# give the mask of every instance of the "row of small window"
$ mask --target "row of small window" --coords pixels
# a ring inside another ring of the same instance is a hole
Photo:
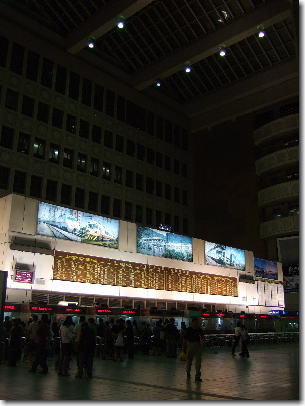
[[[173,216],[169,213],[163,213],[159,210],[154,210],[150,208],[145,208],[139,205],[135,205],[130,202],[123,202],[119,199],[112,198],[103,194],[100,198],[98,193],[89,191],[88,198],[87,207],[85,207],[86,197],[86,190],[76,187],[74,193],[74,206],[79,209],[86,209],[97,213],[140,223],[157,227],[161,224],[165,224],[173,227],[173,230],[177,232],[181,231],[186,234],[188,233],[188,222],[187,218],[183,218],[181,223],[178,215]],[[73,205],[72,193],[73,189],[71,185],[61,184],[53,180],[41,178],[40,176],[32,175],[30,179],[29,191],[27,190],[27,174],[21,171],[15,170],[14,175],[12,192],[22,194],[37,198],[44,198],[50,202],[59,203],[70,206]],[[9,186],[10,169],[6,167],[0,166],[0,189],[8,190]],[[45,181],[45,193],[42,192]]]
[[[276,207],[267,207],[262,209],[262,211],[261,216],[263,221],[267,221],[279,218],[299,215],[299,203],[297,202],[284,202],[282,203]]]
[[[275,142],[274,143],[274,139],[269,140],[268,143],[265,144],[256,148],[256,159],[258,159],[274,152],[280,151],[285,149],[288,148],[294,147],[299,145],[299,138],[298,134],[292,134],[291,136],[287,137],[287,135],[279,139]]]
[[[142,175],[104,161],[101,164],[98,158],[88,158],[86,154],[78,153],[68,148],[63,148],[62,159],[63,167],[74,168],[74,157],[77,156],[76,165],[76,169],[80,172],[88,173],[92,176],[101,176],[106,180],[132,188],[134,187],[138,190],[145,191],[150,194],[155,194],[159,197],[164,197],[170,201],[172,198],[172,187],[157,180],[155,181],[150,177],[145,177]],[[33,156],[41,159],[45,159],[47,146],[45,141],[35,137],[32,145],[31,140],[31,136],[20,131],[17,146],[17,151],[28,155],[32,149]],[[13,137],[14,129],[3,126],[0,141],[0,146],[11,149],[13,146]],[[48,158],[50,162],[59,164],[61,157],[61,148],[58,144],[49,143]],[[174,187],[174,191],[173,196],[176,203],[188,204],[188,198],[187,191]]]
[[[269,110],[258,114],[255,118],[255,128],[258,128],[262,126],[271,122],[272,121],[282,117],[294,114],[298,114],[299,112],[299,104],[298,102],[294,102],[277,107],[272,110]]]
[[[298,165],[295,165],[289,168],[282,168],[272,173],[268,173],[264,175],[259,178],[259,188],[262,189],[278,184],[288,182],[295,181],[299,179],[299,169]]]
[[[125,141],[124,137],[118,134],[114,138],[114,134],[110,131],[104,130],[103,144],[108,148],[115,148],[115,150],[136,158],[143,161],[145,160],[150,164],[169,170],[173,169],[174,173],[183,176],[187,176],[187,167],[185,163],[181,163],[174,158],[172,165],[170,156],[163,156],[161,152],[156,152],[150,148],[146,148],[142,144],[136,143],[128,139]],[[91,141],[97,143],[102,143],[102,128],[96,125],[91,126],[89,122],[82,119],[78,120],[76,116],[70,114],[66,114],[65,123],[65,130],[73,134],[78,133],[81,138],[89,139],[91,133]],[[18,111],[19,101],[19,93],[7,88],[5,102],[5,107]],[[47,103],[38,102],[36,117],[38,121],[49,123],[50,107]],[[21,111],[25,115],[32,117],[34,116],[35,102],[33,98],[23,95]],[[64,113],[63,111],[53,107],[51,120],[52,126],[62,129],[64,125]]]
[[[139,129],[175,145],[179,148],[186,150],[188,149],[188,134],[186,130],[161,117],[154,114],[116,94],[112,90],[106,89],[85,78],[81,78],[78,74],[67,70],[65,67],[55,64],[47,58],[42,58],[37,54],[29,50],[26,52],[25,48],[16,43],[11,43],[10,58],[8,62],[9,48],[9,43],[8,39],[4,37],[0,37],[0,66],[7,67],[16,74],[23,75],[28,79],[34,81],[39,81],[41,85],[54,90],[99,111],[116,118],[120,121],[125,122],[129,125]]]

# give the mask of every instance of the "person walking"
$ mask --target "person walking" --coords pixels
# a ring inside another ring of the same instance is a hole
[[[202,382],[201,375],[201,359],[203,336],[203,331],[200,327],[198,318],[193,318],[191,322],[191,326],[186,329],[184,336],[186,343],[187,354],[186,355],[186,367],[187,379],[190,379],[191,375],[191,368],[194,357],[195,359],[195,368],[196,372],[195,379],[196,382]]]
[[[10,331],[10,337],[8,351],[8,365],[14,367],[16,367],[17,363],[21,358],[22,346],[22,342],[23,330],[20,321],[20,319],[13,319],[12,327]]]
[[[236,348],[240,342],[241,334],[241,323],[242,322],[238,321],[234,330],[234,335],[232,349],[232,354],[233,358],[235,356],[235,352]]]
[[[241,327],[240,337],[241,345],[241,353],[239,354],[241,357],[245,357],[249,358],[248,344],[249,342],[249,335],[247,330],[245,326],[243,324]]]
[[[74,334],[74,330],[71,316],[67,316],[66,319],[60,328],[61,348],[61,353],[59,365],[58,375],[69,376],[68,369],[69,371],[69,366],[72,354]]]
[[[75,377],[82,378],[84,370],[86,372],[87,378],[92,379],[93,362],[96,345],[96,336],[93,328],[90,327],[88,323],[84,321],[81,326],[78,343],[78,373]]]
[[[51,333],[50,332],[48,316],[45,314],[43,314],[39,323],[38,322],[38,327],[34,337],[34,344],[35,358],[33,362],[31,367],[30,372],[35,373],[39,364],[42,369],[44,374],[48,373],[47,359],[48,351],[48,346]]]

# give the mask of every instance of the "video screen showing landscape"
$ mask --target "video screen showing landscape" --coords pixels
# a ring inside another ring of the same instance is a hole
[[[37,230],[37,234],[68,240],[104,246],[112,248],[118,248],[119,224],[119,220],[116,220],[100,216],[42,202],[39,203]]]
[[[137,253],[175,259],[180,260],[191,262],[192,260],[192,238],[185,236],[145,227],[137,226]]]
[[[216,243],[209,242],[205,241],[205,260],[206,264],[211,265],[220,266],[237,269],[238,270],[245,271],[245,251],[240,249],[230,247]]]
[[[254,257],[254,272],[256,277],[257,277],[276,280],[278,279],[278,274],[277,263],[263,259],[258,258]]]

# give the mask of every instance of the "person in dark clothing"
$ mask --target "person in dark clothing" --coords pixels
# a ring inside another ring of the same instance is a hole
[[[151,342],[151,338],[152,332],[148,324],[149,323],[142,322],[143,328],[140,334],[140,345],[142,349],[142,353],[145,355],[149,355],[149,351]]]
[[[166,325],[165,330],[166,349],[166,353],[167,357],[176,357],[177,355],[177,346],[179,339],[179,332],[176,326],[175,325],[175,320],[170,318],[170,322]]]
[[[187,351],[186,358],[186,365],[187,379],[190,379],[191,369],[193,359],[195,356],[195,367],[196,371],[195,380],[197,382],[202,382],[201,375],[201,357],[203,337],[203,331],[200,327],[198,318],[193,318],[191,324],[191,326],[187,328],[184,337],[186,344]]]
[[[82,378],[84,369],[88,378],[92,378],[93,362],[94,355],[96,344],[96,336],[93,328],[89,326],[88,322],[83,322],[81,327],[79,339],[78,344],[78,373],[75,377]]]
[[[134,357],[134,337],[133,328],[131,323],[129,319],[126,323],[126,328],[125,332],[126,336],[126,349],[128,354],[128,358],[131,359],[135,358]]]
[[[243,324],[241,327],[240,337],[241,343],[241,353],[239,354],[240,356],[249,358],[248,344],[249,342],[250,341],[248,332],[245,326]]]
[[[48,352],[48,347],[50,336],[50,330],[48,320],[48,316],[43,314],[39,323],[39,325],[34,339],[35,343],[35,358],[31,367],[30,372],[35,373],[39,364],[44,372],[42,373],[48,374],[47,358]]]
[[[21,319],[14,319],[12,325],[12,327],[10,331],[10,338],[8,350],[8,365],[11,366],[15,367],[17,363],[21,358],[22,338],[24,332],[21,325],[20,320]]]
[[[107,320],[104,325],[103,341],[104,345],[103,344],[102,358],[106,360],[108,356],[111,359],[115,358],[114,357],[114,340],[111,329],[110,324]]]
[[[240,342],[241,334],[241,323],[242,322],[238,321],[234,330],[234,335],[232,347],[232,356],[235,356],[235,352],[236,348]]]

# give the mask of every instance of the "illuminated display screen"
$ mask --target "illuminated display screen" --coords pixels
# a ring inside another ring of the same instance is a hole
[[[99,313],[108,314],[112,314],[112,310],[106,309],[97,309],[96,312]]]
[[[116,220],[87,213],[42,202],[39,203],[37,230],[37,234],[63,239],[105,246],[111,248],[118,248],[119,224],[119,220]]]
[[[192,238],[185,236],[171,233],[155,229],[145,227],[137,226],[137,253],[181,260],[191,262],[192,260]]]
[[[30,285],[33,281],[33,272],[31,271],[20,270],[16,269],[15,274],[15,281],[18,282],[29,283]]]
[[[15,310],[15,306],[13,305],[4,305],[4,310]]]
[[[276,280],[278,279],[278,274],[277,263],[263,259],[258,258],[254,257],[254,269],[255,275],[256,277],[269,279]]]
[[[243,271],[245,270],[245,251],[240,249],[234,248],[219,244],[215,243],[207,242],[206,240],[205,245],[205,260],[206,264],[232,268]]]
[[[50,312],[54,311],[54,308],[48,307],[32,306],[30,308],[32,312]]]

